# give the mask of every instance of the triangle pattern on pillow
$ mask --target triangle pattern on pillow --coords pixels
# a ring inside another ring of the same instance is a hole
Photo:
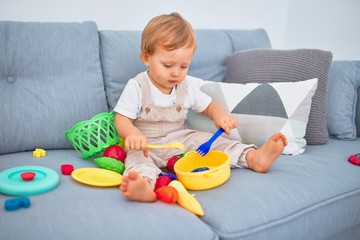
[[[288,119],[287,113],[281,99],[278,93],[271,85],[267,84],[261,84],[253,90],[244,98],[239,102],[231,112],[232,113],[254,115],[269,116],[274,117],[278,117]]]

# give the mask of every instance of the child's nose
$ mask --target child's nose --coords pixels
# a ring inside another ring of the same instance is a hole
[[[171,74],[173,75],[171,76],[177,77],[175,76],[179,76],[179,72],[180,72],[176,67],[175,69],[173,69]]]

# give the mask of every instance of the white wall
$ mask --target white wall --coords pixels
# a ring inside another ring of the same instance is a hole
[[[288,0],[288,7],[287,24],[285,32],[284,48],[318,48],[332,51],[333,55],[333,59],[354,60],[360,60],[360,0]]]
[[[44,21],[73,21],[94,20],[98,25],[99,29],[111,29],[142,30],[148,21],[153,17],[160,14],[176,11],[181,13],[192,24],[194,28],[208,28],[213,29],[228,28],[265,28],[270,36],[272,43],[274,47],[280,47],[283,45],[287,5],[287,0],[226,0],[222,1],[216,0],[0,0],[0,20]]]
[[[273,48],[318,48],[332,51],[335,59],[360,59],[360,0],[226,0],[127,0],[0,0],[0,20],[39,21],[75,21],[94,20],[98,25],[99,29],[128,30],[142,30],[145,25],[153,16],[174,11],[179,12],[189,20],[194,28],[221,29],[237,29],[264,28],[268,32]]]

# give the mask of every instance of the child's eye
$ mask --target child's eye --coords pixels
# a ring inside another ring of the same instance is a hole
[[[187,64],[186,66],[181,66],[182,69],[187,69],[188,68]]]
[[[164,64],[164,67],[167,68],[171,68],[172,66],[173,65]]]

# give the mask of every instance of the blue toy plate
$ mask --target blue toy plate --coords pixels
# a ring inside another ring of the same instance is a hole
[[[8,169],[0,173],[0,192],[5,194],[21,196],[37,194],[44,193],[53,189],[59,184],[60,178],[58,174],[53,170],[45,167],[37,166],[22,166]],[[25,181],[21,178],[21,174],[25,172],[33,172],[36,174],[35,178],[31,181]]]

